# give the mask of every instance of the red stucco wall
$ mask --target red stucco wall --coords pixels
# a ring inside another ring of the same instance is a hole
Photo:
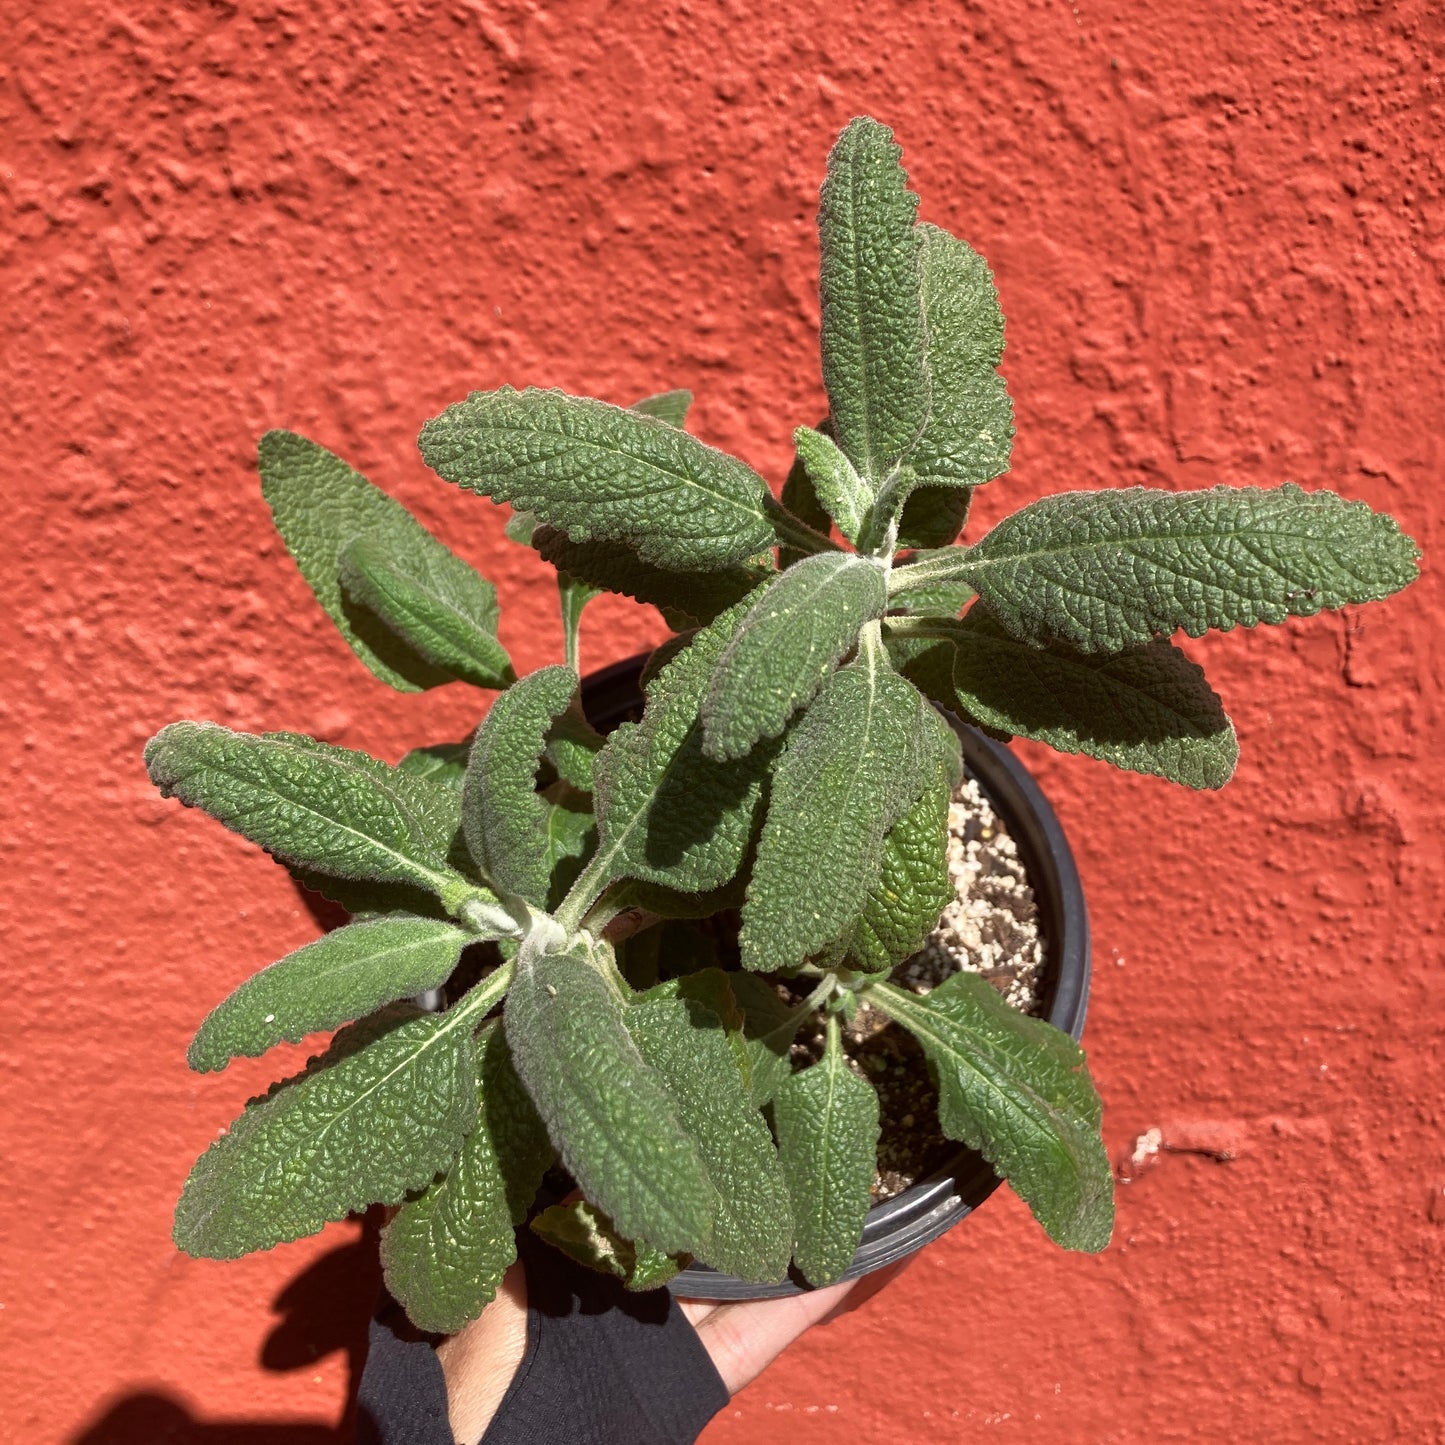
[[[813,215],[823,155],[841,122],[866,109],[896,126],[928,217],[976,242],[995,266],[1010,327],[1006,369],[1019,409],[1015,472],[981,497],[976,525],[1051,489],[1141,483],[1325,484],[1396,512],[1434,560],[1441,555],[1444,21],[1427,0],[1218,0],[1191,6],[1121,0],[601,3],[597,0],[362,0],[333,2],[11,6],[2,58],[4,593],[4,1241],[0,1431],[14,1442],[330,1441],[346,1395],[349,1327],[369,1286],[353,1226],[232,1266],[181,1259],[167,1238],[171,1203],[190,1160],[276,1067],[273,1059],[200,1080],[184,1070],[184,1045],[204,1010],[244,976],[317,932],[280,870],[217,826],[151,795],[138,758],[143,738],[177,716],[308,730],[389,756],[475,722],[471,691],[395,696],[361,670],[315,608],[270,528],[253,473],[254,438],[271,424],[301,429],[349,455],[503,586],[505,641],[527,668],[557,658],[558,637],[542,568],[501,540],[500,513],[430,477],[413,449],[420,422],[471,388],[531,380],[620,400],[672,385],[696,389],[695,429],[781,479],[792,426],[820,415]],[[1354,614],[1196,644],[1238,722],[1244,761],[1229,791],[1205,798],[1027,748],[1073,836],[1093,903],[1096,983],[1088,1040],[1118,1155],[1149,1128],[1235,1157],[1172,1152],[1121,1191],[1117,1243],[1099,1259],[1060,1255],[1004,1192],[857,1317],[809,1338],[735,1402],[709,1441],[1445,1441],[1445,1192],[1441,1123],[1442,592],[1434,569],[1406,597]],[[651,614],[597,606],[584,659],[597,666],[659,635]],[[252,1431],[207,1433],[185,1422],[253,1422]]]

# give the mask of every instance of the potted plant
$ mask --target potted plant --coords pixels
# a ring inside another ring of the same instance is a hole
[[[845,1057],[841,1027],[864,1002],[915,1036],[936,1079],[942,1132],[982,1153],[1061,1246],[1098,1251],[1111,1235],[1113,1187],[1083,1053],[1065,1032],[1009,1008],[985,980],[960,972],[921,996],[889,977],[921,945],[949,896],[943,839],[961,748],[940,707],[996,735],[1021,735],[1200,789],[1223,785],[1237,746],[1219,700],[1170,635],[1267,623],[1387,596],[1415,577],[1417,549],[1389,518],[1323,490],[1235,488],[1069,492],[1026,505],[971,545],[957,545],[973,488],[1005,471],[1014,427],[999,364],[1003,325],[988,267],[964,241],[921,223],[889,130],[858,118],[831,151],[820,210],[823,368],[830,420],[796,432],[797,462],[778,500],[755,471],[685,432],[686,393],[656,395],[629,408],[543,390],[476,392],[425,425],[420,450],[442,478],[514,507],[509,532],[557,567],[566,639],[565,661],[518,679],[497,639],[495,590],[399,506],[323,448],[290,433],[270,432],[259,447],[263,489],[283,538],[321,604],[370,671],[403,691],[460,678],[497,694],[471,741],[416,749],[395,766],[296,734],[245,735],[197,721],[167,726],[145,752],[156,785],[242,833],[352,913],[352,921],[245,982],[203,1022],[188,1057],[199,1071],[341,1026],[326,1052],[247,1110],[198,1160],[176,1210],[175,1241],[190,1253],[226,1259],[296,1238],[376,1202],[397,1206],[381,1242],[388,1283],[421,1328],[454,1331],[490,1300],[547,1169],[559,1160],[581,1195],[548,1209],[540,1230],[646,1287],[693,1260],[766,1288],[795,1270],[816,1286],[848,1271],[866,1221],[879,1125],[877,1094]],[[641,715],[601,737],[580,708],[576,637],[582,607],[601,588],[659,606],[676,633],[646,664]],[[681,950],[647,975],[645,940],[687,937],[736,908],[736,967]],[[790,1041],[813,1018],[823,1020],[817,1061],[795,1069]],[[408,1002],[450,982],[444,1009]]]

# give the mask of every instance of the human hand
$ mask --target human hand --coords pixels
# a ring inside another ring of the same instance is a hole
[[[911,1256],[863,1278],[781,1299],[732,1302],[679,1300],[680,1309],[693,1326],[730,1396],[746,1386],[804,1332],[859,1307],[897,1276],[908,1263]],[[494,1300],[475,1321],[436,1347],[446,1381],[450,1423],[458,1442],[477,1442],[490,1424],[527,1350],[527,1291],[524,1267],[519,1262],[509,1269]]]

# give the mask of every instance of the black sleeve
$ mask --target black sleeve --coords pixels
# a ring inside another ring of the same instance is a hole
[[[528,1273],[528,1332],[525,1356],[480,1445],[689,1445],[730,1397],[690,1323],[665,1289],[631,1295],[618,1282],[572,1263],[523,1230],[519,1242]],[[358,1395],[358,1445],[452,1445],[443,1378],[431,1341],[410,1331],[396,1304],[386,1298],[371,1326],[370,1348]]]

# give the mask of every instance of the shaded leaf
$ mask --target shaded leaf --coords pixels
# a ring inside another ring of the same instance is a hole
[[[850,966],[866,972],[886,972],[918,951],[936,926],[944,909],[954,900],[955,890],[949,874],[947,856],[948,822],[951,788],[941,769],[938,776],[884,838],[880,875],[861,912],[840,943],[839,954],[847,959]]]
[[[381,1234],[380,1255],[388,1290],[404,1306],[413,1324],[421,1330],[451,1335],[477,1316],[494,1297],[503,1274],[516,1257],[514,1229],[525,1217],[553,1154],[546,1133],[512,1069],[502,1029],[494,1023],[478,1041],[480,1097],[476,1123],[449,1168],[420,1193],[405,1201]]]
[[[628,1238],[645,1238],[668,1253],[698,1253],[710,1237],[717,1199],[695,1144],[663,1079],[645,1062],[627,1028],[617,992],[578,944],[571,952],[543,954],[535,938],[523,943],[504,1016],[514,1063],[569,1173]]]
[[[1112,1172],[1098,1129],[1102,1108],[1086,1069],[1082,1050],[1062,1030],[1013,1010],[985,979],[964,971],[951,976],[924,998],[887,983],[869,986],[868,999],[916,1036],[935,1071],[940,1094],[939,1115],[944,1134],[980,1152],[1022,1197],[1053,1240],[1066,1248],[1096,1253],[1107,1245],[1113,1225]]]
[[[770,1132],[755,1104],[717,1014],[685,995],[677,998],[649,998],[633,1003],[625,1012],[625,1021],[641,1054],[666,1083],[684,1129],[692,1136],[717,1196],[711,1235],[704,1248],[689,1251],[706,1263],[752,1282],[773,1282],[784,1277],[791,1251],[792,1225],[786,1188]]]
[[[454,674],[423,657],[366,608],[357,608],[343,593],[340,576],[342,554],[349,544],[364,539],[375,544],[392,563],[421,578],[436,574],[453,580],[465,576],[469,610],[493,637],[496,629],[495,590],[439,541],[403,507],[328,450],[294,433],[278,430],[267,432],[258,444],[262,491],[278,530],[309,586],[352,650],[374,675],[401,691],[415,691],[451,681]]]
[[[553,527],[539,527],[534,534],[534,544],[540,555],[560,571],[584,580],[594,587],[624,595],[705,624],[743,598],[772,575],[772,569],[743,562],[704,572],[678,571],[644,562],[626,543],[602,540],[572,541],[565,532]]]
[[[894,822],[909,809],[933,771],[936,742],[932,712],[913,686],[891,670],[879,644],[862,646],[855,661],[833,675],[794,729],[774,773],[769,804],[743,910],[740,943],[745,967],[768,972],[796,964],[829,945],[861,912],[881,873],[883,837]]]
[[[545,906],[551,873],[542,842],[548,821],[547,807],[536,791],[536,776],[546,737],[554,719],[567,710],[579,682],[572,668],[553,666],[528,675],[497,698],[476,734],[469,759],[463,795],[462,822],[469,848],[484,874],[501,892],[518,895],[539,907]]]
[[[842,657],[854,648],[862,625],[881,614],[886,602],[886,581],[879,565],[853,554],[827,553],[804,559],[781,574],[753,601],[720,654],[702,702],[705,753],[714,759],[741,759],[760,740],[780,735],[794,713],[814,696]]]
[[[957,630],[952,679],[960,711],[991,728],[1040,741],[1064,752],[1086,754],[1132,771],[1159,776],[1195,788],[1220,788],[1230,779],[1238,757],[1238,745],[1232,725],[1199,666],[1168,641],[1151,642],[1116,653],[1080,653],[1058,644],[1040,649],[1017,640],[982,606],[973,608]]]
[[[484,688],[501,689],[516,679],[509,659],[495,635],[497,612],[495,589],[459,558],[443,548],[422,560],[398,555],[390,543],[364,537],[347,544],[341,553],[338,574],[345,596],[371,612],[425,661],[454,677]]]
[[[258,1056],[281,1041],[299,1042],[305,1036],[363,1017],[384,1005],[441,986],[452,973],[463,948],[479,936],[449,922],[401,915],[348,924],[301,948],[250,978],[209,1014],[188,1049],[189,1067],[201,1072],[223,1069],[233,1056]]]
[[[731,880],[747,854],[762,800],[762,784],[775,749],[761,746],[739,763],[719,763],[705,756],[698,710],[713,668],[748,607],[743,602],[702,631],[650,682],[643,719],[639,724],[624,723],[613,732],[595,762],[595,799],[600,839],[594,864],[603,882],[625,877],[693,893],[709,891]]]
[[[854,1260],[870,1206],[879,1134],[879,1098],[873,1087],[850,1069],[840,1047],[833,1043],[817,1063],[782,1080],[773,1103],[781,1162],[793,1208],[795,1239],[793,1257],[798,1269],[813,1287],[823,1287],[840,1279]]]

